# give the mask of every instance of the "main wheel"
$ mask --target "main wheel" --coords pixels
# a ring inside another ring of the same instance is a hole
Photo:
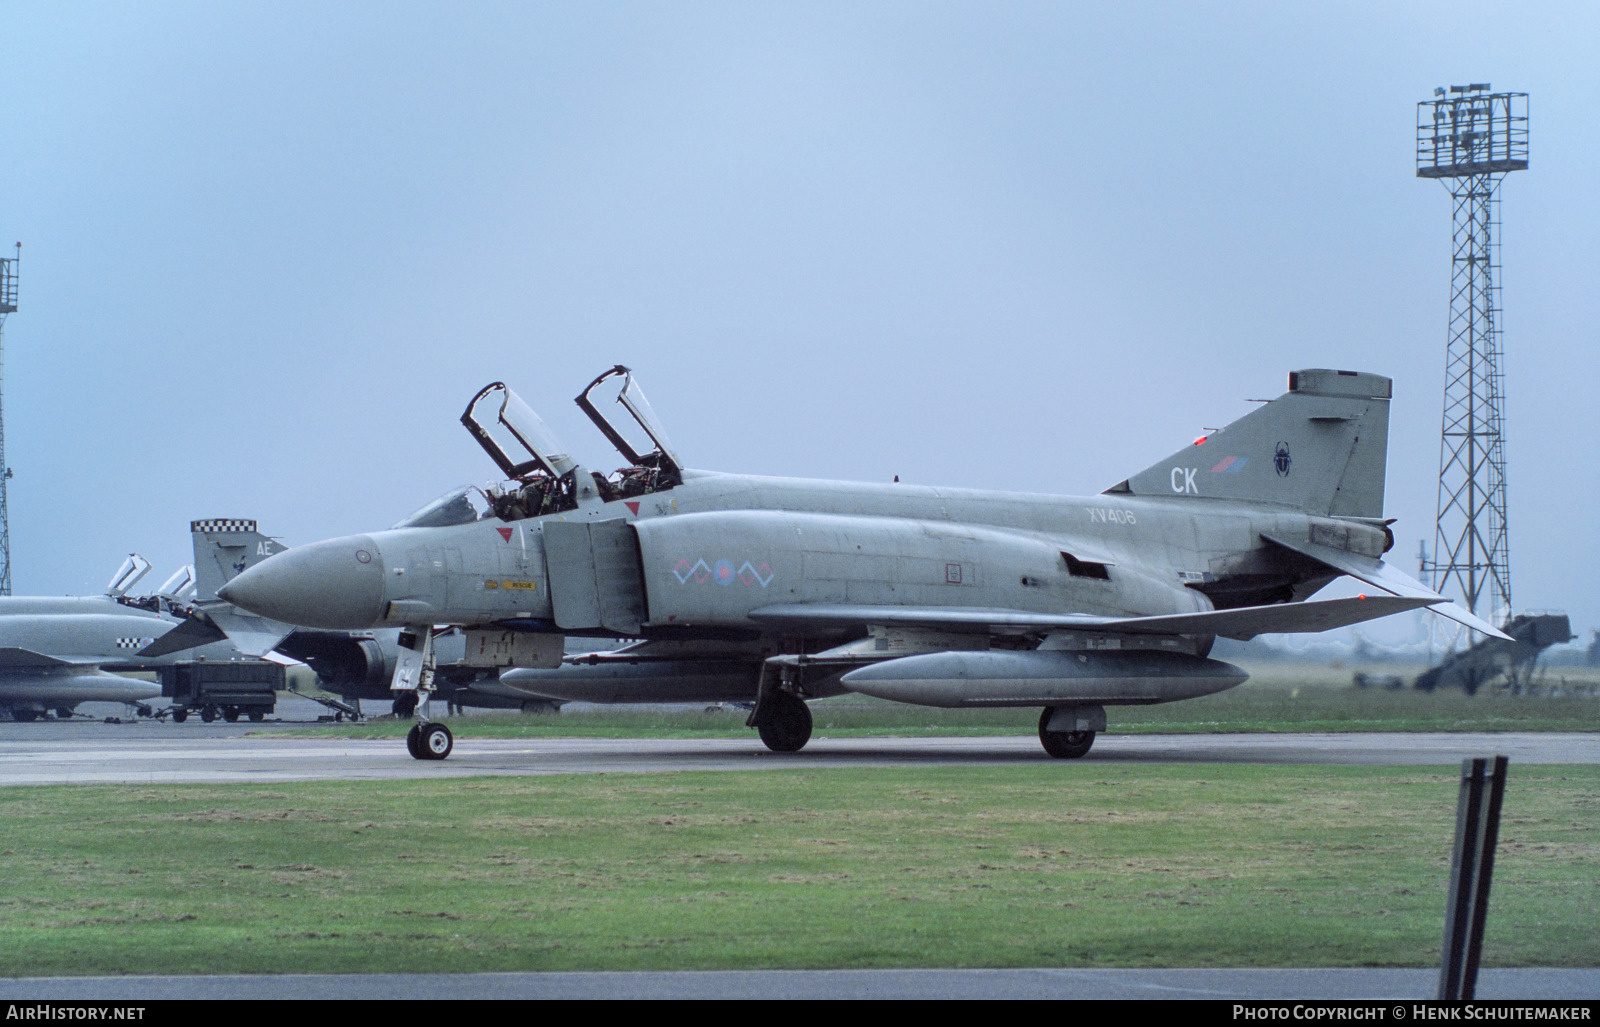
[[[71,719],[73,716],[73,709],[64,707],[58,708],[54,711],[57,718],[63,720]],[[147,709],[140,715],[149,716]]]
[[[1049,755],[1058,759],[1083,757],[1092,747],[1096,732],[1087,731],[1052,732],[1045,729],[1055,711],[1051,708],[1046,708],[1042,713],[1039,724],[1039,736],[1042,746]]]
[[[253,722],[263,722],[265,715],[264,711],[258,710],[252,710],[248,712],[248,719]]]
[[[803,700],[789,692],[773,691],[763,701],[762,715],[757,725],[760,738],[769,749],[778,752],[797,752],[806,745],[812,733],[813,723],[809,708]]]
[[[453,737],[447,726],[437,721],[422,726],[418,741],[418,750],[422,759],[443,760],[449,755],[453,747]]]
[[[12,713],[13,719],[18,722],[30,722],[34,720],[38,714],[36,710],[29,708],[13,708]]]
[[[223,712],[224,720],[230,723],[237,722],[240,714],[238,709],[233,707],[228,707]]]
[[[217,717],[217,711],[214,707],[206,706],[201,711],[201,718],[203,722],[208,723],[214,722]]]
[[[187,709],[181,708],[175,708],[172,713],[172,718],[175,723],[183,723],[188,719],[189,713]]]
[[[406,744],[409,754],[416,759],[421,759],[425,758],[419,747],[419,740],[422,729],[422,725],[419,723],[413,725],[406,736]]]

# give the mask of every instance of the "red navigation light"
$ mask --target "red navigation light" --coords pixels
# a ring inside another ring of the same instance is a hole
[[[1200,436],[1194,440],[1193,444],[1197,446],[1202,444],[1207,440],[1207,436]]]

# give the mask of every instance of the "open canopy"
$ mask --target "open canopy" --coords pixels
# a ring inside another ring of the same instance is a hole
[[[495,382],[482,389],[472,400],[461,418],[462,422],[508,478],[524,478],[541,473],[560,479],[578,466],[543,420],[503,383]],[[480,406],[492,411],[497,398],[500,406],[491,420],[479,412]]]
[[[599,376],[587,386],[575,401],[632,466],[653,468],[676,478],[682,466],[655,413],[634,379],[630,369],[619,364]],[[610,380],[613,386],[618,378],[622,384],[613,401],[623,407],[637,425],[636,430],[607,417],[590,398],[597,388]],[[643,431],[644,439],[638,439],[638,431]]]

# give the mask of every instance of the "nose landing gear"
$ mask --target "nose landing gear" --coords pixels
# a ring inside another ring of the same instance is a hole
[[[414,724],[408,734],[406,743],[409,752],[414,758],[422,760],[444,760],[453,749],[453,735],[445,724],[435,722]]]

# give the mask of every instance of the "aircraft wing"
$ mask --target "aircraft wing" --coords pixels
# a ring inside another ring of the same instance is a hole
[[[1180,614],[1128,617],[1107,617],[1079,614],[1049,614],[1000,609],[881,606],[830,604],[779,604],[756,609],[748,615],[754,620],[776,624],[877,624],[928,627],[954,631],[991,632],[1084,630],[1145,634],[1214,634],[1243,640],[1265,633],[1320,632],[1443,602],[1442,596],[1374,596],[1366,597],[1255,606]]]
[[[1274,544],[1306,556],[1342,573],[1399,596],[1432,599],[1430,607],[1433,612],[1478,631],[1501,639],[1512,640],[1510,636],[1466,609],[1429,589],[1421,583],[1380,560],[1312,542],[1286,539],[1263,533],[1262,538]]]

